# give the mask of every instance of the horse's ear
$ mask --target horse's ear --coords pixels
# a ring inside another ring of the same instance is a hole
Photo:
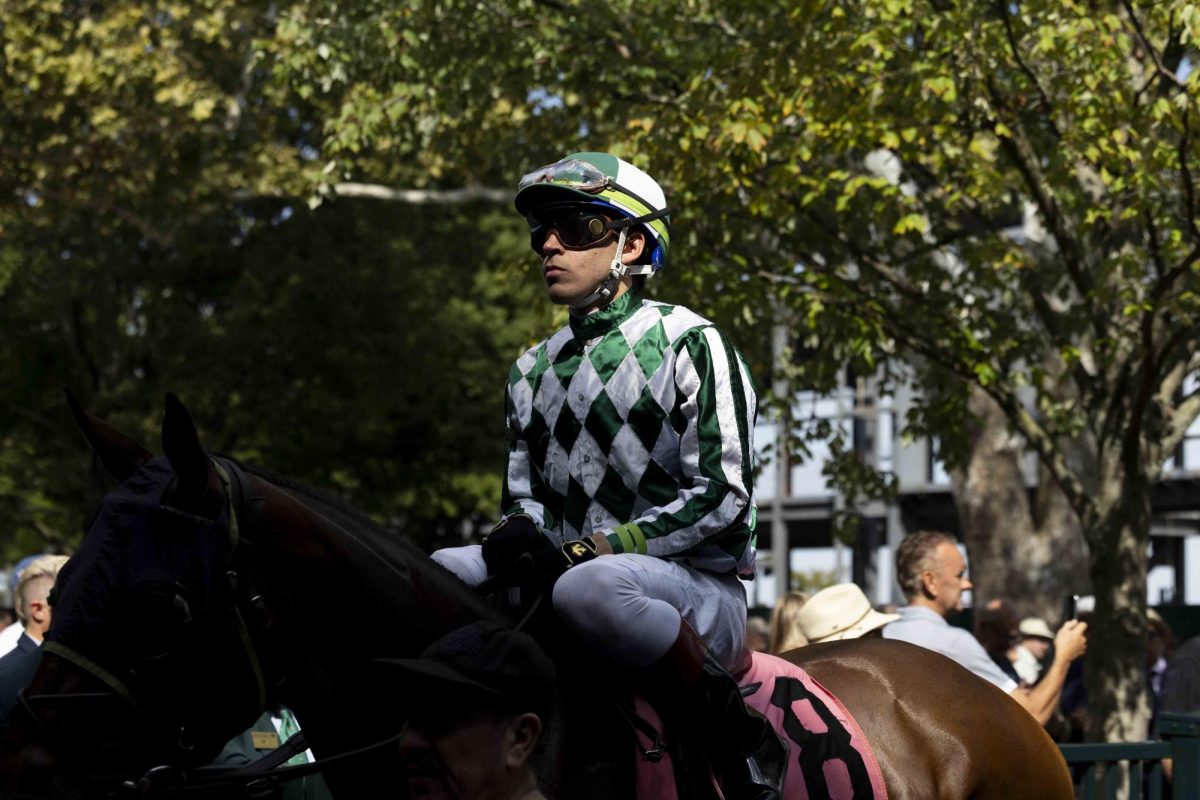
[[[164,452],[176,475],[176,498],[187,504],[199,502],[210,487],[214,472],[210,459],[202,447],[193,421],[188,411],[174,394],[168,393],[165,399],[166,410],[162,430],[162,441]]]
[[[64,389],[68,405],[78,426],[90,445],[94,453],[110,476],[119,482],[123,482],[147,461],[152,458],[152,454],[141,446],[100,419],[85,411],[74,394],[68,389]]]

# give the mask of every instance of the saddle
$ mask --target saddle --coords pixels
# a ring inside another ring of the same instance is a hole
[[[887,792],[879,765],[861,728],[841,702],[801,668],[776,657],[752,652],[749,667],[737,677],[746,703],[767,718],[775,729],[789,741],[790,761],[784,784],[784,799],[792,800],[886,800]],[[683,798],[693,796],[684,792],[671,780],[677,772],[643,755],[671,738],[670,727],[664,727],[655,710],[642,695],[634,694],[635,710],[651,730],[636,729],[635,784],[637,798]],[[663,747],[668,766],[672,747]]]
[[[637,688],[634,678],[583,647],[550,613],[537,613],[526,628],[557,663],[559,691],[556,718],[548,725],[543,790],[550,797],[578,800],[633,796],[639,800],[725,800],[700,743],[692,739],[692,731],[672,729],[672,720],[659,712],[651,698]],[[752,652],[747,668],[736,676],[746,703],[764,716],[789,743],[789,764],[783,793],[786,800],[886,800],[887,794],[879,765],[862,730],[845,707],[803,669],[775,656]]]

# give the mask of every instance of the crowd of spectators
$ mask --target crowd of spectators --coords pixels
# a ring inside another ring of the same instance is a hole
[[[972,589],[965,560],[954,539],[946,533],[923,531],[904,537],[895,555],[896,578],[907,600],[903,607],[873,607],[857,584],[842,583],[811,594],[790,591],[773,607],[768,641],[756,637],[753,648],[777,654],[812,644],[868,636],[906,641],[939,652],[1009,694],[1060,741],[1081,741],[1086,727],[1087,701],[1082,669],[1091,614],[1087,605],[1052,629],[1046,619],[1035,616],[1021,617],[1016,609],[1020,598],[989,598],[972,609],[973,626],[970,630],[950,623],[962,617],[964,592]],[[1161,615],[1150,608],[1147,620],[1146,678],[1154,717],[1163,711],[1200,711],[1200,635],[1180,645]]]

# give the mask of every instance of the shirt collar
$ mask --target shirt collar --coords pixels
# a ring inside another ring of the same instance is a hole
[[[570,314],[569,324],[576,339],[587,340],[602,335],[629,318],[642,304],[635,292],[630,290],[604,307],[588,315]]]
[[[931,609],[923,606],[908,605],[897,610],[903,620],[923,619],[939,623],[943,625],[949,625],[946,619]]]

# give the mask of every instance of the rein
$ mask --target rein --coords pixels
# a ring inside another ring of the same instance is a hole
[[[320,773],[331,766],[352,761],[398,743],[404,734],[403,730],[397,734],[363,747],[301,765],[283,766],[288,759],[306,750],[308,746],[303,732],[298,732],[270,753],[251,763],[240,767],[224,769],[203,767],[193,773],[181,773],[173,767],[161,766],[152,768],[137,781],[125,781],[120,787],[128,796],[150,798],[160,791],[208,793],[221,792],[220,797],[229,797],[229,791],[239,791],[247,797],[260,797],[286,783]]]

